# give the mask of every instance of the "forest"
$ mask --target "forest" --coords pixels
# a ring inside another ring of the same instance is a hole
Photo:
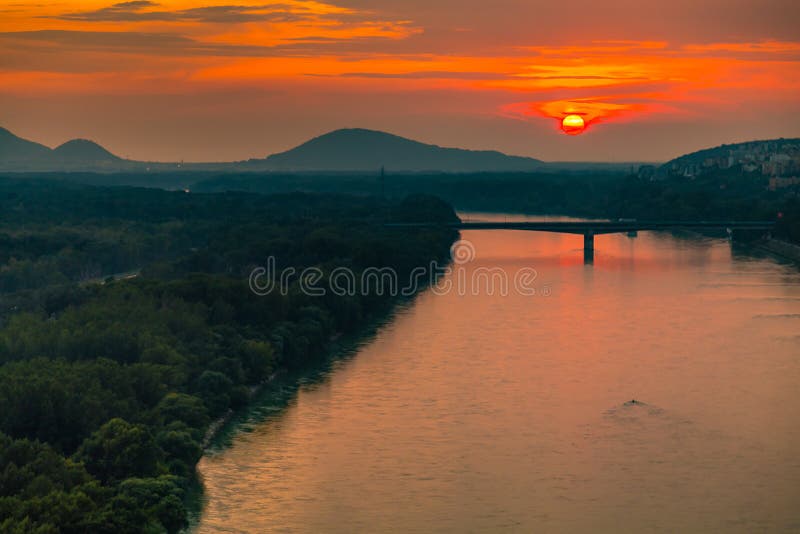
[[[47,180],[0,179],[0,383],[0,533],[77,533],[176,532],[187,525],[186,498],[210,423],[229,411],[246,406],[253,388],[281,370],[298,368],[324,355],[330,340],[339,334],[358,332],[369,320],[388,311],[397,299],[375,287],[356,295],[315,297],[300,291],[296,279],[286,294],[255,295],[248,286],[248,273],[272,255],[282,267],[318,267],[325,273],[344,265],[358,272],[371,265],[395,268],[401,276],[434,260],[446,260],[455,232],[444,228],[386,229],[383,221],[457,220],[452,208],[436,198],[418,195],[389,203],[374,197],[325,194],[264,195],[240,193],[199,194],[127,187],[94,187]]]
[[[46,180],[56,180],[65,184],[106,184],[157,187],[207,193],[252,192],[264,194],[288,194],[299,191],[311,193],[341,194],[389,198],[396,201],[413,194],[434,195],[463,211],[545,214],[605,218],[737,220],[777,220],[776,237],[800,244],[800,186],[796,185],[770,191],[768,177],[743,173],[738,169],[713,169],[692,178],[660,173],[656,178],[640,176],[632,170],[596,168],[582,170],[544,170],[536,172],[472,173],[385,173],[360,173],[200,172],[120,173],[115,174],[71,173],[40,173],[8,175]]]
[[[744,175],[734,170],[718,170],[693,178],[670,176],[652,179],[629,172],[595,170],[574,172],[488,173],[462,174],[387,174],[382,181],[379,176],[351,175],[268,175],[258,174],[220,175],[201,181],[193,186],[197,191],[246,191],[275,193],[296,190],[376,195],[383,192],[390,198],[400,198],[409,194],[433,194],[463,211],[545,214],[605,218],[623,218],[681,220],[777,220],[776,237],[800,244],[800,185],[772,191],[768,187],[768,179],[760,176]]]

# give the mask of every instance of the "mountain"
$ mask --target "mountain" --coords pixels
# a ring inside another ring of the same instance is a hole
[[[376,172],[382,167],[392,173],[408,172],[459,173],[548,171],[553,172],[626,172],[634,163],[546,162],[532,158],[507,155],[497,151],[481,151],[442,147],[423,143],[384,132],[364,129],[340,129],[312,139],[288,151],[271,155],[265,158],[234,162],[200,163],[182,163],[144,162],[120,158],[95,142],[84,139],[73,139],[53,149],[18,137],[7,130],[0,128],[0,172],[59,172],[137,173],[148,174],[176,172],[319,172],[323,173]]]
[[[121,159],[93,141],[82,139],[75,139],[67,142],[54,149],[51,154],[51,159],[55,161],[75,163],[84,163],[119,162]]]
[[[0,128],[0,164],[7,165],[13,165],[24,164],[28,162],[47,159],[51,153],[51,149],[43,145],[20,138],[4,128]]]
[[[97,170],[115,171],[130,168],[130,163],[114,155],[98,144],[84,139],[76,139],[66,142],[55,149],[30,141],[20,138],[4,128],[0,128],[0,170],[11,171],[53,171],[66,170],[70,171]]]
[[[293,149],[267,157],[262,163],[269,169],[283,171],[375,171],[383,167],[394,172],[405,171],[417,172],[426,171],[459,172],[503,171],[528,171],[540,168],[543,162],[537,159],[507,155],[496,151],[476,151],[452,148],[445,148],[415,141],[383,132],[364,129],[341,129],[317,137]]]
[[[665,163],[659,170],[661,175],[677,175],[690,177],[723,171],[729,174],[753,174],[767,176],[791,175],[800,172],[800,138],[759,140],[733,144],[726,144],[686,154]]]
[[[745,153],[754,153],[773,154],[796,151],[800,142],[800,138],[779,138],[777,139],[757,140],[732,144],[725,144],[710,148],[703,149],[682,155],[667,162],[663,166],[669,166],[675,163],[686,163],[690,162],[701,163],[708,158],[727,157],[732,154]]]

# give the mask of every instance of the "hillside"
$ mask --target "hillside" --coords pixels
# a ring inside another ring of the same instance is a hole
[[[341,129],[314,138],[288,151],[245,161],[200,163],[137,161],[118,157],[97,143],[84,139],[73,139],[53,149],[37,143],[23,139],[0,127],[0,172],[51,172],[68,171],[72,173],[142,173],[130,185],[150,183],[149,179],[141,180],[144,176],[164,173],[209,172],[227,173],[254,172],[302,173],[311,172],[340,174],[349,172],[376,173],[383,166],[389,173],[449,173],[514,172],[626,172],[633,166],[640,166],[638,162],[546,162],[533,158],[507,155],[498,151],[449,148],[423,143],[384,132],[362,129]],[[171,188],[180,181],[181,189],[189,184],[185,179],[170,184]],[[92,179],[88,183],[100,184],[105,182]]]
[[[761,140],[732,144],[726,144],[697,151],[677,157],[661,166],[660,173],[691,177],[719,170],[737,174],[754,174],[771,177],[795,174],[800,171],[800,138],[780,139]]]
[[[415,141],[383,132],[363,129],[341,129],[322,135],[288,151],[267,157],[264,163],[270,169],[282,171],[374,171],[382,167],[395,171],[431,171],[454,172],[506,171],[528,171],[541,167],[542,161],[531,158],[511,156],[495,151],[476,151],[453,148],[445,148]]]
[[[263,159],[252,159],[248,161],[210,164],[178,164],[130,161],[119,158],[95,142],[83,139],[71,140],[54,149],[18,137],[6,130],[0,128],[0,171],[105,171],[109,172],[128,171],[173,171],[177,169],[199,171],[215,170],[221,172],[249,170],[266,171],[289,171],[374,172],[383,167],[393,172],[420,172],[424,171],[443,172],[518,172],[539,169],[545,164],[537,159],[507,155],[496,151],[477,151],[442,147],[426,144],[383,132],[363,129],[342,129],[317,137],[283,153],[274,154]]]
[[[82,139],[75,139],[62,144],[51,152],[51,159],[64,162],[114,162],[121,161],[121,159],[93,141]]]
[[[6,129],[0,128],[0,171],[11,171],[106,170],[121,170],[128,162],[116,156],[95,142],[83,139],[75,139],[67,142],[54,149],[48,147],[44,145],[20,138]]]
[[[45,159],[49,157],[51,149],[43,145],[30,141],[18,137],[9,131],[0,127],[0,164],[16,164]]]

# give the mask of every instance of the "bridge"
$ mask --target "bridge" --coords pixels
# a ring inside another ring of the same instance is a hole
[[[386,223],[385,226],[398,228],[444,226],[460,230],[515,230],[580,234],[584,235],[584,261],[592,264],[594,256],[594,236],[615,233],[635,233],[641,231],[707,230],[723,229],[731,232],[739,230],[771,232],[776,222],[768,221],[642,221],[625,219],[614,221],[555,221],[475,222],[441,223]]]

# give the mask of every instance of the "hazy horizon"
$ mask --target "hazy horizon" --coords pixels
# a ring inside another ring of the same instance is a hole
[[[365,130],[398,136],[395,132],[355,127],[339,128],[314,135],[280,151],[267,154],[254,155],[234,160],[220,160],[216,159],[196,160],[181,159],[172,160],[139,159],[123,155],[125,151],[117,151],[110,149],[101,139],[89,139],[82,137],[73,137],[54,144],[43,143],[39,140],[25,137],[0,125],[12,134],[25,140],[43,145],[51,149],[55,149],[68,142],[77,140],[95,143],[115,155],[122,158],[145,163],[184,163],[188,164],[223,163],[231,163],[244,162],[249,160],[264,159],[290,151],[303,145],[312,140],[345,130]],[[588,163],[651,164],[660,165],[679,157],[695,152],[716,147],[721,145],[707,146],[698,146],[664,160],[642,160],[628,159],[590,160],[550,159],[544,157],[511,153],[499,149],[487,148],[469,148],[430,143],[416,139],[399,136],[399,137],[441,148],[451,148],[478,151],[498,151],[505,155],[515,157],[526,157],[540,160],[543,163]],[[733,144],[766,141],[779,138],[763,139],[752,138],[733,141],[721,144]]]
[[[365,130],[378,133],[384,133],[397,136],[394,132],[356,127],[339,128],[314,135],[284,150],[267,154],[260,154],[233,160],[188,160],[184,159],[174,160],[143,160],[122,155],[127,151],[123,150],[117,151],[111,149],[100,139],[90,139],[83,137],[72,137],[53,144],[44,143],[37,139],[26,137],[0,125],[0,129],[4,129],[21,139],[43,145],[51,149],[55,149],[71,141],[88,141],[106,149],[114,155],[134,161],[161,163],[232,163],[254,159],[263,159],[286,152],[303,145],[312,140],[345,130]],[[517,154],[491,148],[468,148],[430,143],[416,139],[399,136],[400,137],[442,148],[451,148],[478,151],[498,151],[506,155],[527,157],[540,160],[545,163],[639,163],[664,164],[667,160],[578,160],[557,160],[534,156]],[[744,142],[763,141],[763,139],[749,139],[735,142],[734,143]],[[697,147],[686,153],[696,151],[711,147]],[[678,157],[685,153],[674,156]]]
[[[53,146],[76,137],[94,140],[121,157],[149,161],[236,161],[281,152],[328,131],[352,127],[374,129],[441,146],[488,150],[552,161],[666,161],[681,154],[720,144],[781,137],[800,137],[800,43],[794,23],[800,16],[800,5],[789,1],[631,2],[617,0],[601,5],[583,0],[553,5],[509,0],[488,4],[474,0],[429,2],[395,0],[259,1],[222,2],[81,0],[67,4],[40,4],[24,0],[3,8],[0,23],[0,124],[22,137]],[[590,125],[582,135],[567,136],[559,131],[559,116],[580,112]]]

